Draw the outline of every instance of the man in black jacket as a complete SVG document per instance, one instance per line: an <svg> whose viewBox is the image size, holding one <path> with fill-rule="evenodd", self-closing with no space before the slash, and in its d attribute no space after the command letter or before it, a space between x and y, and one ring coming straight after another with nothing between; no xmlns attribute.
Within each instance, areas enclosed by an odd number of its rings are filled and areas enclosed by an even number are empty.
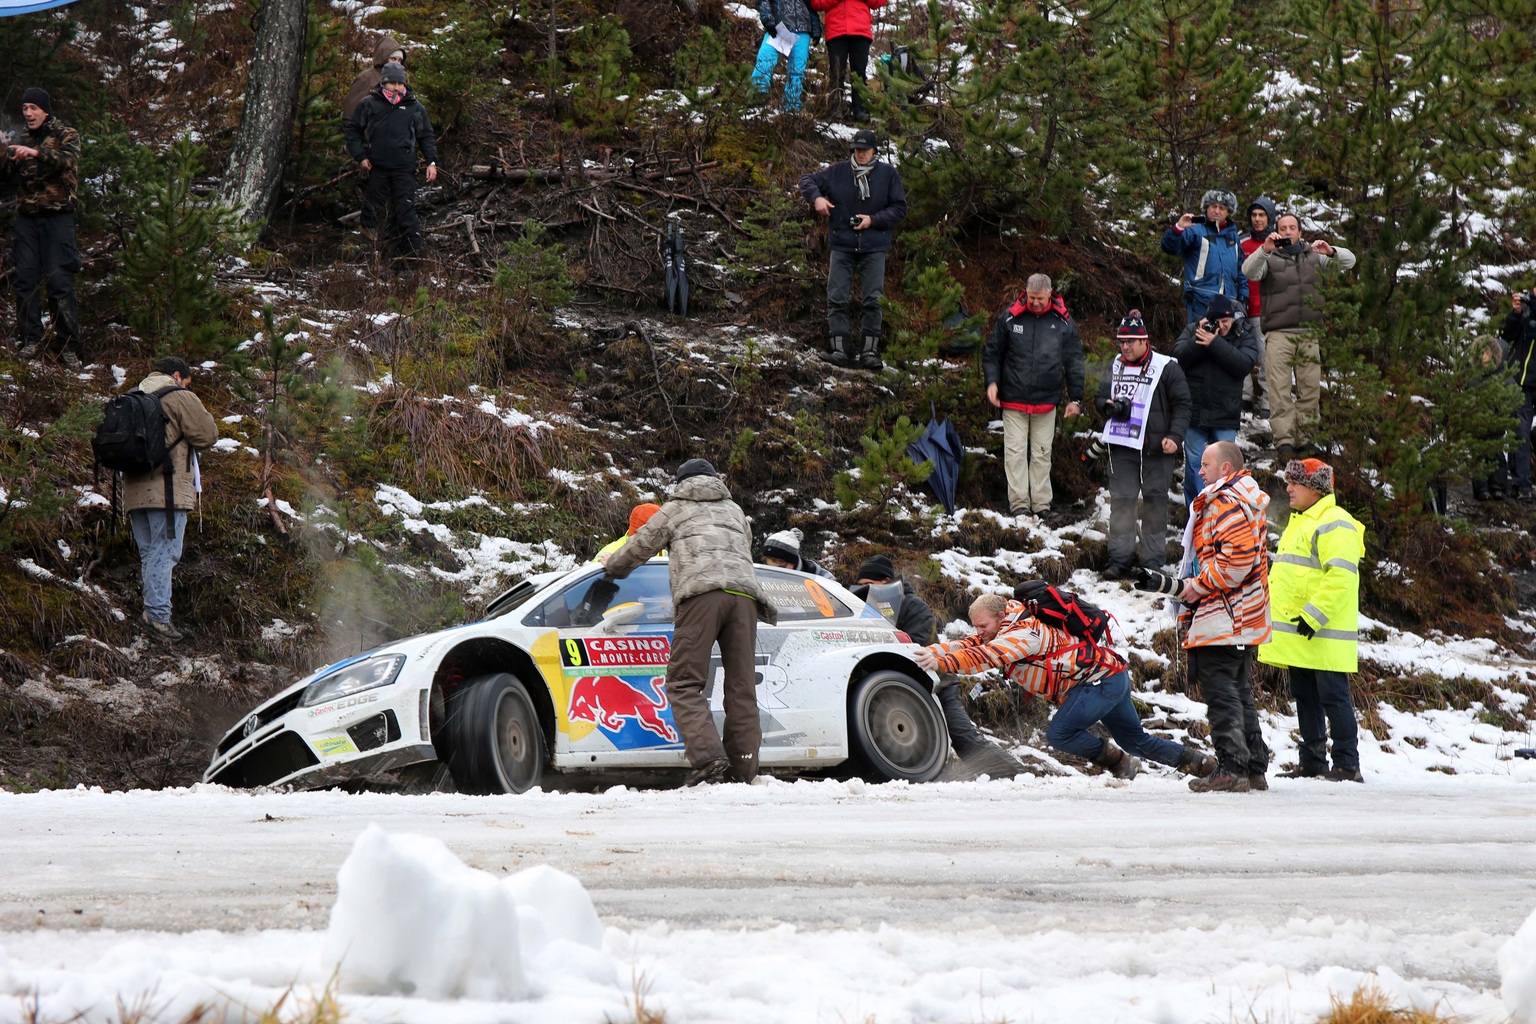
<svg viewBox="0 0 1536 1024"><path fill-rule="evenodd" d="M1027 279L1025 293L999 318L982 354L987 400L1002 411L1004 431L1004 466L1007 479L1009 508L1014 515L1047 513L1053 496L1050 474L1057 411L1064 389L1068 397L1065 416L1080 415L1085 379L1085 364L1080 338L1062 297L1053 294L1051 278L1038 272Z"/></svg>
<svg viewBox="0 0 1536 1024"><path fill-rule="evenodd" d="M437 175L437 157L432 126L425 108L408 88L403 64L389 62L380 69L381 82L355 109L345 125L345 137L351 157L369 174L362 212L362 228L372 231L383 217L387 206L392 203L394 212L392 237L400 238L411 256L420 255L423 250L422 228L416 211L415 176L418 149L428 162L425 181L434 182Z"/></svg>
<svg viewBox="0 0 1536 1024"><path fill-rule="evenodd" d="M1217 441L1235 441L1241 418L1243 388L1259 358L1259 335L1251 319L1242 316L1226 295L1212 297L1202 319L1187 325L1175 343L1173 353L1186 377L1192 405L1191 421L1184 440L1185 472L1183 491L1187 508L1207 483L1200 475L1201 458L1206 447Z"/></svg>
<svg viewBox="0 0 1536 1024"><path fill-rule="evenodd" d="M1116 339L1121 353L1109 364L1100 382L1095 402L1107 420L1100 438L1109 450L1108 481L1111 503L1108 533L1108 564L1103 576L1109 579L1126 579L1136 567L1160 571L1166 562L1168 496L1177 454L1185 438L1191 414L1190 392L1177 360L1153 351L1139 310L1132 310L1120 323ZM1142 502L1139 529L1137 511L1138 496Z"/></svg>
<svg viewBox="0 0 1536 1024"><path fill-rule="evenodd" d="M882 322L881 306L886 256L892 244L892 230L907 214L907 202L900 177L894 167L875 159L876 134L864 128L853 135L851 159L803 176L799 184L803 198L822 216L830 218L830 262L827 285L830 350L822 359L845 369L854 365L848 306L854 275L859 277L862 293L862 343L857 362L859 368L878 370L884 366L878 355Z"/></svg>
<svg viewBox="0 0 1536 1024"><path fill-rule="evenodd" d="M1523 402L1516 419L1516 436L1519 443L1510 457L1516 495L1522 501L1532 501L1533 492L1531 426L1536 410L1536 289L1525 293L1515 292L1512 296L1512 308L1503 325L1501 335L1509 350L1506 363L1512 378L1522 389Z"/></svg>
<svg viewBox="0 0 1536 1024"><path fill-rule="evenodd" d="M887 555L877 554L866 560L858 569L858 584L851 589L855 595L877 609L915 644L926 647L937 640L935 617L931 608L916 592L910 582L896 577L893 563ZM993 777L1012 777L1025 771L1023 764L981 733L969 716L958 676L946 674L940 677L939 697L953 749L970 775L988 774Z"/></svg>

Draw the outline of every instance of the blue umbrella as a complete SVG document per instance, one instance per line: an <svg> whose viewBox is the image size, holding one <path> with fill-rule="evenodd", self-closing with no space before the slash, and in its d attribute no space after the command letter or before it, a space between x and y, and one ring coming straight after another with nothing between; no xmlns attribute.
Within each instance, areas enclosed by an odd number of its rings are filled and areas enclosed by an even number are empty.
<svg viewBox="0 0 1536 1024"><path fill-rule="evenodd" d="M929 422L922 435L907 447L907 454L918 466L930 461L934 467L926 481L946 511L952 514L956 507L955 497L961 462L964 454L964 449L956 428L947 418L939 420L932 404Z"/></svg>

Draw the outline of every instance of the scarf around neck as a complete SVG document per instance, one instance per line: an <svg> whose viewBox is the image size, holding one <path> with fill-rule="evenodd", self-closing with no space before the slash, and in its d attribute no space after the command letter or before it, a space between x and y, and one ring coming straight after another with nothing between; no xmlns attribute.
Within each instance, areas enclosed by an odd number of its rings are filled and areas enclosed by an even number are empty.
<svg viewBox="0 0 1536 1024"><path fill-rule="evenodd" d="M851 156L850 160L853 170L855 183L859 191L860 201L867 201L870 197L869 175L875 164L874 159L864 165L859 164L856 158Z"/></svg>

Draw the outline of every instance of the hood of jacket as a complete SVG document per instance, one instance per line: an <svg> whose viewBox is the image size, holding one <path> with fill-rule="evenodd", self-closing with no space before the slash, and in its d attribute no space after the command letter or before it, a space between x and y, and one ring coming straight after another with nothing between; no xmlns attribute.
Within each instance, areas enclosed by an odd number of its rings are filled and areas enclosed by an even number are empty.
<svg viewBox="0 0 1536 1024"><path fill-rule="evenodd" d="M669 490L669 496L676 499L703 502L732 499L729 490L723 479L718 476L701 475L690 477L675 485Z"/></svg>
<svg viewBox="0 0 1536 1024"><path fill-rule="evenodd" d="M1243 469L1225 482L1219 481L1215 486L1222 488L1230 499L1240 504L1247 506L1262 520L1271 498L1249 471Z"/></svg>
<svg viewBox="0 0 1536 1024"><path fill-rule="evenodd" d="M167 387L177 386L175 380L169 376L157 371L151 373L142 380L138 386L139 390L148 393L153 393Z"/></svg>
<svg viewBox="0 0 1536 1024"><path fill-rule="evenodd" d="M1017 300L1009 309L1009 314L1016 317L1028 312L1032 315L1045 315L1053 312L1064 321L1070 322L1071 318L1068 308L1063 297L1057 293L1053 293L1047 309L1043 313L1035 314L1026 307L1026 293L1021 293Z"/></svg>
<svg viewBox="0 0 1536 1024"><path fill-rule="evenodd" d="M1261 241L1275 230L1277 217L1277 207L1274 201L1268 197L1261 196L1249 204L1245 213L1251 213L1252 209L1259 208L1266 212L1268 216L1268 226L1263 233L1255 233L1251 231L1251 221L1249 227L1249 236Z"/></svg>
<svg viewBox="0 0 1536 1024"><path fill-rule="evenodd" d="M404 47L394 37L386 35L382 37L376 47L373 57L373 64L375 68L381 69L388 60L390 54L397 51L404 52Z"/></svg>

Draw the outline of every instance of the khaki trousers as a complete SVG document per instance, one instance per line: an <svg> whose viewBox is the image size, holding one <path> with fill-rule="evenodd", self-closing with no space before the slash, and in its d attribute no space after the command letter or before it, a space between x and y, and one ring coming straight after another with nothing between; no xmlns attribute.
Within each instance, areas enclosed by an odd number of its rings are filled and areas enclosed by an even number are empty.
<svg viewBox="0 0 1536 1024"><path fill-rule="evenodd" d="M1050 475L1056 419L1055 408L1046 413L1032 414L1006 409L1002 410L1004 433L1004 461L1010 510L1016 512L1023 510L1043 513L1049 510L1053 494Z"/></svg>
<svg viewBox="0 0 1536 1024"><path fill-rule="evenodd" d="M1298 447L1311 441L1320 406L1320 354L1318 341L1311 331L1299 329L1271 330L1266 335L1266 375L1269 393L1270 421L1275 446L1288 445ZM1291 396L1294 376L1295 397Z"/></svg>
<svg viewBox="0 0 1536 1024"><path fill-rule="evenodd" d="M695 769L724 756L729 758L735 779L750 782L757 774L761 729L756 695L755 642L757 622L756 601L716 589L681 601L674 612L674 629L665 686L688 761ZM712 648L719 643L724 671L725 729L723 743L712 716L707 695Z"/></svg>

